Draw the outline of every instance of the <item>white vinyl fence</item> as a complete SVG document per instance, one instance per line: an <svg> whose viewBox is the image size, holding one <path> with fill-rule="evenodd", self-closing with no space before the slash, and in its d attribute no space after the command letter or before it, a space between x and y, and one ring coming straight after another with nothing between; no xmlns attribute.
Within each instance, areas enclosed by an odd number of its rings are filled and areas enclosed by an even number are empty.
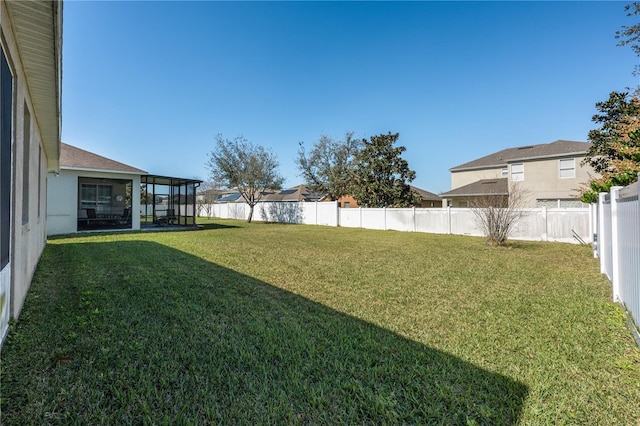
<svg viewBox="0 0 640 426"><path fill-rule="evenodd" d="M479 236L483 235L477 226L473 210L468 208L339 208L337 202L260 202L255 206L253 220L274 222L291 223L400 231ZM590 228L590 210L586 208L569 208L555 209L543 207L534 209L525 209L523 216L517 223L510 238L519 240L550 241L572 243L590 243L593 233ZM222 203L212 205L209 209L201 208L199 215L206 216L205 211L211 212L211 217L241 219L246 219L250 208L244 203Z"/></svg>
<svg viewBox="0 0 640 426"><path fill-rule="evenodd" d="M600 259L601 271L612 281L613 295L613 300L624 305L634 320L636 325L640 324L640 184L637 182L624 188L618 187L611 188L610 193L600 193L599 204L593 208L596 212L593 227L598 230L594 247L594 255Z"/></svg>

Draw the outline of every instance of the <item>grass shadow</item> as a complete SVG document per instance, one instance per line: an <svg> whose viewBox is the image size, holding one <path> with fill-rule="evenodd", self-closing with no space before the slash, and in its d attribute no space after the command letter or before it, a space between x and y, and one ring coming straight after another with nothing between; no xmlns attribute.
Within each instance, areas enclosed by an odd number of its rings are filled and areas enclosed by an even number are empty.
<svg viewBox="0 0 640 426"><path fill-rule="evenodd" d="M212 223L198 224L198 226L202 229L208 230L215 229L228 229L239 228L238 226L234 225L228 225L216 222Z"/></svg>
<svg viewBox="0 0 640 426"><path fill-rule="evenodd" d="M244 424L517 424L528 389L522 383L476 366L458 358L242 274L157 243L141 241L55 244L46 247L19 322L13 327L2 349L2 424L24 423L121 424L205 423Z"/></svg>
<svg viewBox="0 0 640 426"><path fill-rule="evenodd" d="M166 226L154 226L144 227L139 230L127 230L125 229L116 231L108 230L100 230L86 231L68 234L51 235L46 238L49 240L68 239L79 238L85 238L90 235L113 236L129 234L171 232L189 232L202 230L221 229L228 229L239 228L235 225L229 225L218 223L208 223L204 224L199 224L196 226L174 226L170 225Z"/></svg>

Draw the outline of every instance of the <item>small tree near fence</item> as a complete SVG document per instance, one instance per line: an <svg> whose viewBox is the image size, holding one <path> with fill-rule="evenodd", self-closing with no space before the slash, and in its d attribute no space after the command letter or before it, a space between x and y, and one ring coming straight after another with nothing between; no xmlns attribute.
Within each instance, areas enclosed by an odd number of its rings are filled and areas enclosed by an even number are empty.
<svg viewBox="0 0 640 426"><path fill-rule="evenodd" d="M199 191L196 198L196 202L199 216L205 216L210 219L213 214L213 206L218 196L216 192L220 187L220 186L210 181L204 181L199 188Z"/></svg>
<svg viewBox="0 0 640 426"><path fill-rule="evenodd" d="M526 204L526 194L522 187L513 182L509 187L508 194L488 194L474 198L470 203L473 212L475 216L475 221L478 226L486 237L486 244L494 246L503 246L517 222L521 219L524 213L523 210Z"/></svg>
<svg viewBox="0 0 640 426"><path fill-rule="evenodd" d="M238 136L233 140L226 139L221 135L216 135L216 147L211 152L207 166L211 174L211 180L220 183L226 187L238 191L249 206L249 211L247 222L251 222L255 205L259 202L267 189L279 189L284 179L278 172L278 162L276 156L270 150L259 145L254 145L242 136Z"/></svg>

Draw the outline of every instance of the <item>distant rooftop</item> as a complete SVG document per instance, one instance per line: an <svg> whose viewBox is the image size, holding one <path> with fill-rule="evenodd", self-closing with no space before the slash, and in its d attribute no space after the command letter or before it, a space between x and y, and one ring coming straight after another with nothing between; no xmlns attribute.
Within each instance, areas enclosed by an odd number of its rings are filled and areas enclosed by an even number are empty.
<svg viewBox="0 0 640 426"><path fill-rule="evenodd" d="M438 195L414 186L410 186L413 192L420 196L422 200L429 201L441 201L441 197Z"/></svg>

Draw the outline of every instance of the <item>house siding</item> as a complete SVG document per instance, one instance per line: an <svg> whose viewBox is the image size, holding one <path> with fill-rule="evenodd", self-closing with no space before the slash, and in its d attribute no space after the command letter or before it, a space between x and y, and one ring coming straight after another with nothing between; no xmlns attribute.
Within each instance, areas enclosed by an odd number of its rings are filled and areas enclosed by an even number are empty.
<svg viewBox="0 0 640 426"><path fill-rule="evenodd" d="M6 315L7 309L11 317L18 318L35 270L46 243L46 188L47 164L57 162L56 153L51 152L50 146L45 146L40 130L42 121L51 118L38 116L34 109L23 65L24 61L16 39L14 26L6 2L0 2L0 43L13 77L11 172L11 202L9 266L1 271L3 285L0 291L2 322L0 326L0 339L7 333ZM25 129L25 114L31 118L27 121L30 129ZM50 83L55 87L55 82ZM27 206L28 210L22 210Z"/></svg>
<svg viewBox="0 0 640 426"><path fill-rule="evenodd" d="M511 165L523 163L524 167L524 180L516 184L524 191L525 207L538 207L537 200L558 200L577 199L578 191L583 184L589 181L591 176L597 175L590 166L581 164L585 155L561 156L536 160L519 160L505 166L475 170L451 171L452 190L483 179L491 179L503 177L502 169L508 166L508 177L511 185ZM575 178L560 178L560 168L559 159L575 158ZM454 207L459 207L461 203L455 201L450 204Z"/></svg>
<svg viewBox="0 0 640 426"><path fill-rule="evenodd" d="M48 197L49 203L47 217L47 235L55 235L73 233L77 232L78 210L78 178L87 178L132 180L132 212L140 212L140 194L141 180L140 175L121 173L98 172L77 170L63 170L59 174L49 173ZM139 214L132 214L132 230L139 230L141 226Z"/></svg>
<svg viewBox="0 0 640 426"><path fill-rule="evenodd" d="M589 180L589 173L594 174L593 168L579 165L585 156L579 157L560 157L564 159L569 158L575 158L575 177L571 178L560 178L559 173L559 158L525 162L525 177L523 182L521 182L522 187L527 194L528 206L534 207L537 199L564 199L577 198L579 189L581 185Z"/></svg>
<svg viewBox="0 0 640 426"><path fill-rule="evenodd" d="M451 172L451 190L456 189L461 187L483 179L494 179L504 177L500 174L503 167L499 167L495 168L489 168L476 170Z"/></svg>

